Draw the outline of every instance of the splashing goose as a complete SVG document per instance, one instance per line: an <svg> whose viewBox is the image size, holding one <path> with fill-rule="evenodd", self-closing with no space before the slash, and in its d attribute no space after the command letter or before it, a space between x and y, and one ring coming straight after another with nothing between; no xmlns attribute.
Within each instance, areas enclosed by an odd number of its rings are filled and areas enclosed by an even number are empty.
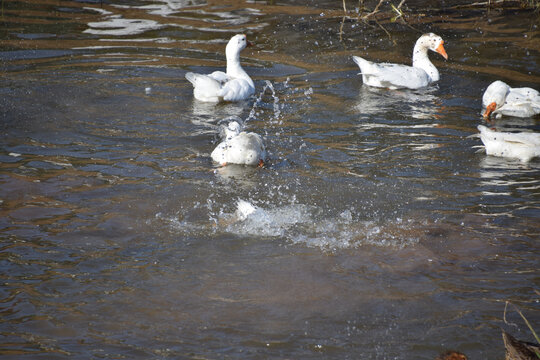
<svg viewBox="0 0 540 360"><path fill-rule="evenodd" d="M244 100L250 97L255 91L255 87L252 80L242 67L240 63L240 53L246 46L250 45L244 34L239 34L232 37L229 41L226 47L227 68L225 73L221 71L216 71L207 75L190 72L185 74L186 79L192 83L194 88L194 97L200 101L211 102L229 101L231 102Z"/></svg>
<svg viewBox="0 0 540 360"><path fill-rule="evenodd" d="M483 114L484 118L489 119L490 115L495 114L497 118L503 116L526 117L531 117L540 113L540 93L536 90L528 87L518 88L512 88L502 81L498 80L489 85L483 95L482 102L484 110Z"/></svg>
<svg viewBox="0 0 540 360"><path fill-rule="evenodd" d="M364 84L375 87L394 89L404 88L417 89L428 85L439 80L439 72L431 62L428 57L428 50L436 51L446 59L449 59L443 45L445 43L440 36L432 33L428 33L421 36L417 41L414 47L413 54L413 66L389 63L377 63L369 61L357 56L353 56L353 60L360 68Z"/></svg>
<svg viewBox="0 0 540 360"><path fill-rule="evenodd" d="M485 147L486 154L495 156L520 159L523 162L527 162L534 157L540 156L540 133L526 132L510 133L512 132L499 132L488 128L482 125L478 125L478 129L480 132L480 137Z"/></svg>
<svg viewBox="0 0 540 360"><path fill-rule="evenodd" d="M255 133L241 131L241 126L236 121L232 121L224 132L224 140L215 148L211 154L213 160L223 166L229 164L236 164L254 166L263 166L266 156L265 147L261 136Z"/></svg>

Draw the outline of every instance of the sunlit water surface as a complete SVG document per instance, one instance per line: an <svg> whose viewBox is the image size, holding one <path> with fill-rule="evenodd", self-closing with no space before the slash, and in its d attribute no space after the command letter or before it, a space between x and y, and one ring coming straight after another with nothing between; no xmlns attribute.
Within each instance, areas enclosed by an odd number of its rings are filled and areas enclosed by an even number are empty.
<svg viewBox="0 0 540 360"><path fill-rule="evenodd" d="M502 320L506 300L518 305L538 331L539 309L540 161L527 162L485 156L476 137L483 90L496 78L516 86L540 87L540 46L537 13L477 9L422 12L411 8L407 25L383 15L379 24L342 18L342 1L288 3L229 1L119 1L115 2L19 1L2 1L0 109L0 313L0 353L3 358L115 358L432 359L446 348L458 349L474 359L503 359L502 327L525 341L533 338L515 311L507 312L508 325ZM430 54L441 73L440 83L419 91L390 91L365 88L350 56L406 63L418 34L432 30L444 38L449 60ZM237 104L205 104L193 100L191 84L184 79L186 71L209 72L224 68L224 45L234 33L244 33L256 44L242 53L242 62L257 84L254 98ZM217 167L208 156L218 142L218 127L234 117L245 121L246 129L263 135L270 158L265 168ZM538 119L508 119L495 122L497 127L538 131ZM236 210L240 201L251 203L255 211L246 216Z"/></svg>

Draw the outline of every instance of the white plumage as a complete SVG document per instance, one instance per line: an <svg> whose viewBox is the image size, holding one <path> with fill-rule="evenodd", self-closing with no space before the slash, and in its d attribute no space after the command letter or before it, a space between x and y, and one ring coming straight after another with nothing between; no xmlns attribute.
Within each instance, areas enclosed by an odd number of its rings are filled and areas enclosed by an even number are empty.
<svg viewBox="0 0 540 360"><path fill-rule="evenodd" d="M226 47L227 66L226 73L220 71L216 71L208 75L189 72L185 74L186 79L192 83L194 88L194 97L200 101L211 102L229 101L231 102L244 100L250 97L255 92L255 87L252 80L242 67L240 63L240 53L249 43L244 34L239 34L232 37L229 41Z"/></svg>
<svg viewBox="0 0 540 360"><path fill-rule="evenodd" d="M402 88L417 89L428 85L439 80L439 72L429 59L428 54L428 49L441 54L446 60L448 57L443 45L444 41L437 35L430 33L421 36L417 41L414 47L413 54L413 66L389 63L377 63L369 61L357 56L353 56L353 59L360 68L364 84L375 87L394 89Z"/></svg>
<svg viewBox="0 0 540 360"><path fill-rule="evenodd" d="M236 121L232 121L224 132L224 140L215 148L211 154L212 159L221 165L232 164L236 164L254 166L261 165L266 160L266 153L264 144L261 136L252 132L240 132L241 127Z"/></svg>
<svg viewBox="0 0 540 360"><path fill-rule="evenodd" d="M482 101L483 109L483 116L488 119L492 113L498 117L504 116L525 117L531 117L540 113L540 93L536 90L528 87L518 88L512 88L502 81L498 80L489 85L483 95Z"/></svg>
<svg viewBox="0 0 540 360"><path fill-rule="evenodd" d="M519 132L515 133L507 132L501 132L490 129L482 125L478 125L478 129L480 132L480 137L484 145L487 155L491 155L500 157L515 158L519 159L524 162L527 162L534 157L540 156L540 133L528 132Z"/></svg>

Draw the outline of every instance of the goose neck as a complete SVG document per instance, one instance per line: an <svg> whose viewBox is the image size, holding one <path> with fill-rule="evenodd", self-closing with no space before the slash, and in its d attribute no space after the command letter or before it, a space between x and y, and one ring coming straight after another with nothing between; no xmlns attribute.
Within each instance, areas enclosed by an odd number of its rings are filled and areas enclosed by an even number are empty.
<svg viewBox="0 0 540 360"><path fill-rule="evenodd" d="M416 43L413 52L413 67L419 68L425 71L431 79L432 82L439 80L439 73L435 66L433 65L428 56L428 49L425 45L421 43Z"/></svg>
<svg viewBox="0 0 540 360"><path fill-rule="evenodd" d="M239 59L228 59L226 72L228 76L232 78L243 79L249 82L252 87L254 87L254 84L252 80L242 67L240 63Z"/></svg>

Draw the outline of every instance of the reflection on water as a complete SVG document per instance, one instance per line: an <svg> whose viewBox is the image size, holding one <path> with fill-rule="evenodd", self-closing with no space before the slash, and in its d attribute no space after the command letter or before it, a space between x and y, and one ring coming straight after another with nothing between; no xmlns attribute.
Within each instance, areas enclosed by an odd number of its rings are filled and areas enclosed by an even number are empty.
<svg viewBox="0 0 540 360"><path fill-rule="evenodd" d="M157 30L167 25L161 24L156 21L144 19L125 19L120 15L109 12L108 11L91 8L86 8L88 9L100 12L106 18L102 21L96 22L89 22L88 24L89 28L83 31L86 33L96 35L125 36L123 35L136 35L153 30Z"/></svg>
<svg viewBox="0 0 540 360"><path fill-rule="evenodd" d="M516 11L450 10L441 13L422 9L426 16L408 17L409 27L381 13L380 26L342 18L342 1L326 1L306 4L253 1L55 2L33 1L3 1L0 56L3 78L0 87L0 273L1 353L4 358L256 358L431 359L446 348L459 349L473 359L502 358L501 326L525 340L532 340L517 314L507 313L508 320L519 325L521 332L502 321L505 300L518 304L532 324L538 324L538 248L540 208L540 163L495 158L476 151L480 139L471 137L480 121L481 93L496 78L517 86L540 88L537 14ZM437 63L442 81L420 91L389 91L362 86L352 54L405 64L419 32L435 31L445 38L450 61ZM256 83L255 97L242 103L213 105L193 100L192 87L184 78L186 71L209 72L225 69L224 47L230 35L244 31L256 45L242 53L242 62ZM263 136L270 158L265 168L214 165L209 156L217 143L220 125L234 118ZM499 119L496 127L538 131L538 119Z"/></svg>
<svg viewBox="0 0 540 360"><path fill-rule="evenodd" d="M390 92L385 89L375 88L363 85L361 86L358 98L358 103L355 107L356 111L366 117L380 113L394 112L406 114L416 119L430 119L434 121L441 116L437 115L442 111L441 102L436 95L437 87L433 86L415 91L405 90L394 91Z"/></svg>
<svg viewBox="0 0 540 360"><path fill-rule="evenodd" d="M146 10L149 14L162 16L163 17L170 17L175 15L178 11L186 8L200 6L206 4L206 1L202 0L159 0L151 4L140 6L139 8Z"/></svg>

